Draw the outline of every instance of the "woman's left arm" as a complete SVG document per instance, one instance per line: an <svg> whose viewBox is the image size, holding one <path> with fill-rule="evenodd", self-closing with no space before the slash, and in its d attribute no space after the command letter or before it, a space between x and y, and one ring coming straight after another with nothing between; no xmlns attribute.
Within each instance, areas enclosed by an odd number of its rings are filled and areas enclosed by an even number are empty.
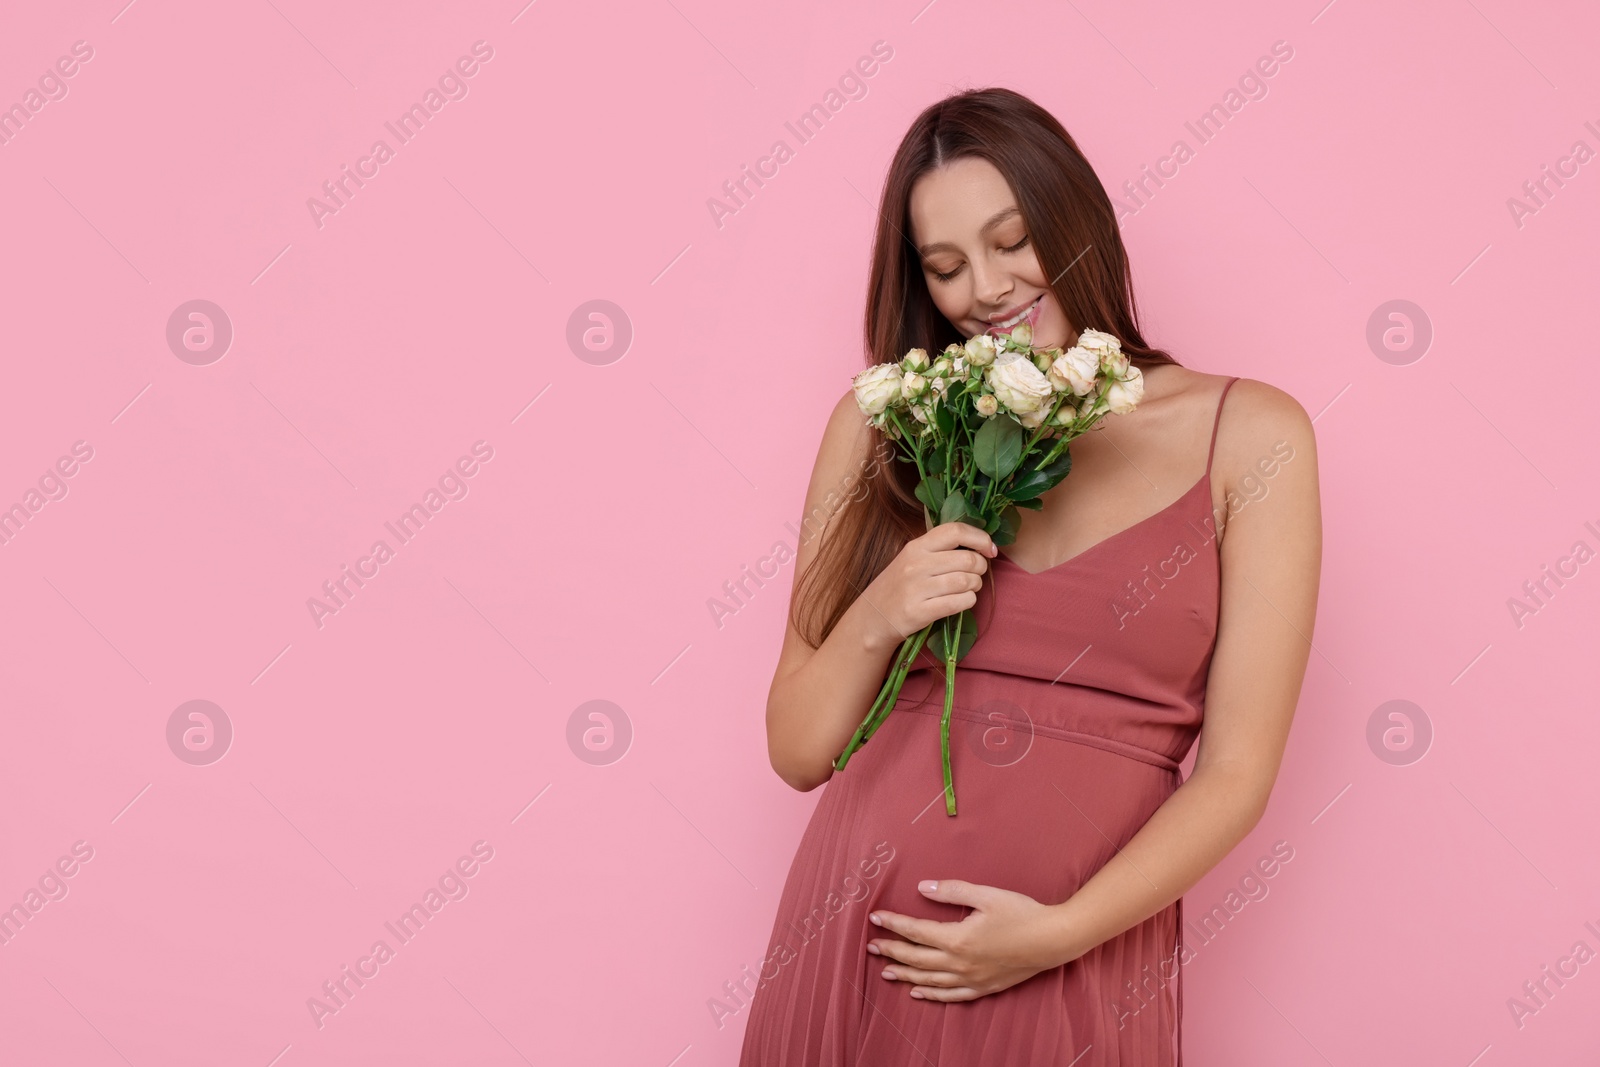
<svg viewBox="0 0 1600 1067"><path fill-rule="evenodd" d="M1193 772L1120 852L1058 908L1062 961L1071 960L1168 906L1218 864L1259 823L1276 780L1312 646L1321 564L1321 511L1315 440L1309 416L1292 396L1273 387L1246 379L1235 384L1233 393L1247 389L1225 451L1219 431L1219 459L1231 475L1226 486L1228 513L1221 539L1221 590L1217 639L1207 685L1204 718Z"/></svg>
<svg viewBox="0 0 1600 1067"><path fill-rule="evenodd" d="M875 942L894 978L914 984L913 995L935 1000L963 1000L1003 989L1047 968L1067 963L1172 904L1224 858L1259 822L1276 779L1310 655L1321 565L1321 519L1315 439L1309 417L1293 396L1264 383L1242 378L1231 391L1238 399L1218 440L1215 468L1226 473L1227 518L1221 523L1221 589L1217 638L1207 684L1205 710L1194 770L1121 850L1067 900L1050 906L1006 890L957 881L941 881L927 896L976 909L959 923L944 923L880 911L881 926L908 939Z"/></svg>

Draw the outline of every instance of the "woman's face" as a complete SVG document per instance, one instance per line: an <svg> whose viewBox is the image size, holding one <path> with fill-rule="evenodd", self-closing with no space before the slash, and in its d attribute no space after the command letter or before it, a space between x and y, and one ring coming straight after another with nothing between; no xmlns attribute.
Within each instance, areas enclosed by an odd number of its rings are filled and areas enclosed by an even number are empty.
<svg viewBox="0 0 1600 1067"><path fill-rule="evenodd" d="M911 191L909 207L912 243L920 250L924 280L938 310L965 336L1006 332L1024 320L1033 323L1033 346L1069 346L1077 337L1049 289L1016 201L1002 173L985 159L964 156L917 179Z"/></svg>

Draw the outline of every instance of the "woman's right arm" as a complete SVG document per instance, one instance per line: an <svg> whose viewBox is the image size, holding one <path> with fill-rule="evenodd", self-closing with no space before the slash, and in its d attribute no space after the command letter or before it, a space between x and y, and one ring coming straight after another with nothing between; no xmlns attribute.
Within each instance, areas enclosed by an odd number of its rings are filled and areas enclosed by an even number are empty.
<svg viewBox="0 0 1600 1067"><path fill-rule="evenodd" d="M765 714L770 762L777 774L794 789L808 792L831 778L833 766L878 695L895 654L904 640L931 622L973 606L988 560L998 552L986 532L963 522L946 523L913 540L863 589L819 647L810 647L788 620ZM871 433L851 390L836 405L823 436L804 504L807 535L798 548L792 592L816 555L823 536L845 508L868 506L865 499L853 499L871 469Z"/></svg>

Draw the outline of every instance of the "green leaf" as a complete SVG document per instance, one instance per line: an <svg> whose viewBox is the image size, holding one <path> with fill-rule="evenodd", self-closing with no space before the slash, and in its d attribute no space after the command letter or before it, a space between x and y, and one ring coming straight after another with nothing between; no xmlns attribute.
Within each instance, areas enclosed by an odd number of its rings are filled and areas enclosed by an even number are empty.
<svg viewBox="0 0 1600 1067"><path fill-rule="evenodd" d="M924 462L924 469L928 475L938 475L945 473L945 458L942 451L933 451Z"/></svg>
<svg viewBox="0 0 1600 1067"><path fill-rule="evenodd" d="M976 464L981 471L996 479L1003 479L1011 475L1021 460L1024 441L1022 428L1016 420L1008 415L998 416L986 420L974 439L973 451Z"/></svg>
<svg viewBox="0 0 1600 1067"><path fill-rule="evenodd" d="M1023 472L1006 492L1007 498L1019 504L1025 501L1033 501L1051 487L1045 476L1037 472Z"/></svg>
<svg viewBox="0 0 1600 1067"><path fill-rule="evenodd" d="M966 499L960 492L949 494L942 502L939 512L939 524L965 519L969 512Z"/></svg>
<svg viewBox="0 0 1600 1067"><path fill-rule="evenodd" d="M914 496L927 507L930 512L936 515L940 513L945 499L945 489L941 479L934 477L928 477L919 482L914 491Z"/></svg>
<svg viewBox="0 0 1600 1067"><path fill-rule="evenodd" d="M1047 465L1039 467L1036 460L1032 469L1037 469L1053 478L1055 483L1065 478L1070 471L1072 463L1072 457L1069 446ZM1049 449L1044 449L1039 454L1038 459L1042 459ZM1049 443L1054 447L1054 442Z"/></svg>
<svg viewBox="0 0 1600 1067"><path fill-rule="evenodd" d="M1034 499L1060 483L1071 470L1071 450L1065 450L1049 464L1041 467L1037 463L1046 455L1047 449L1038 451L1037 456L1030 456L1028 461L1024 463L1016 479L1005 495L1014 502Z"/></svg>
<svg viewBox="0 0 1600 1067"><path fill-rule="evenodd" d="M1001 514L1001 527L991 535L997 545L1014 543L1016 535L1020 528L1020 514L1015 507L1008 507Z"/></svg>
<svg viewBox="0 0 1600 1067"><path fill-rule="evenodd" d="M946 631L953 633L959 617L962 628L961 637L957 645L955 658L958 662L967 655L977 638L977 624L973 609L967 609L957 615L953 615L933 625L925 646L935 658L942 661L946 659Z"/></svg>

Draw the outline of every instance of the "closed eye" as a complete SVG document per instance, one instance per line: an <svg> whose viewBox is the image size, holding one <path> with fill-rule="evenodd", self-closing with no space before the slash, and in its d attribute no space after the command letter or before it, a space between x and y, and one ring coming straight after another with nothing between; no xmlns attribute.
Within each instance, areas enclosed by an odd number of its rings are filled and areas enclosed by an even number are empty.
<svg viewBox="0 0 1600 1067"><path fill-rule="evenodd" d="M958 266L955 270L948 273L934 272L934 276L941 282L947 282L958 276L962 268ZM1014 253L1019 251L1029 243L1029 237L1025 234L1022 239L1014 245L1001 249L1008 253Z"/></svg>

